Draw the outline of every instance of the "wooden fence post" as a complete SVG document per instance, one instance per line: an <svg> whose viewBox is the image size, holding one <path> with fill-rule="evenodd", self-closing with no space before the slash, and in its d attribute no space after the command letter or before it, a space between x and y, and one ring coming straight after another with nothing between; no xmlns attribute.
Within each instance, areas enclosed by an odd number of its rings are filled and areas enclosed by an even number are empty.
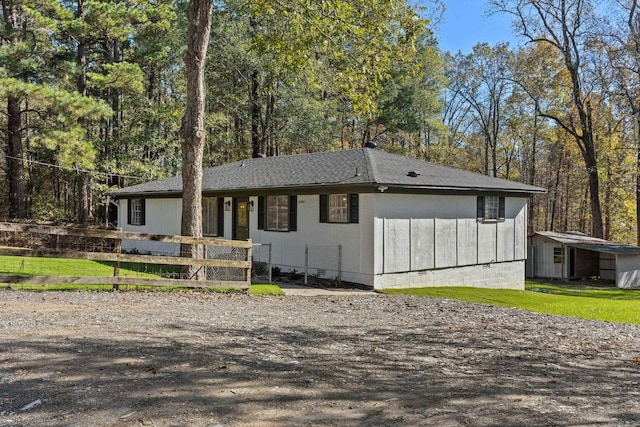
<svg viewBox="0 0 640 427"><path fill-rule="evenodd" d="M115 239L115 253L119 256L122 252L122 239ZM120 263L119 259L114 262L114 277L118 277L120 273ZM113 289L117 291L118 289L119 291L119 284L115 283L114 285L113 283ZM121 231L120 227L117 231Z"/></svg>
<svg viewBox="0 0 640 427"><path fill-rule="evenodd" d="M247 249L247 260L250 264L250 267L245 270L246 275L247 289L247 293L251 292L250 291L251 281L251 275L252 267L251 269L252 257L252 244L250 238L249 241L249 245Z"/></svg>
<svg viewBox="0 0 640 427"><path fill-rule="evenodd" d="M0 274L0 283L23 283L48 284L75 283L89 285L112 285L114 290L119 290L119 285L125 283L133 285L150 286L218 287L244 289L249 289L251 282L252 252L251 241L235 241L220 239L129 232L106 230L0 222L0 231L13 234L29 233L44 234L57 237L64 236L78 237L80 242L85 238L98 238L113 241L112 251L98 252L85 250L81 251L65 248L60 248L57 239L49 242L51 246L55 245L57 249L45 247L0 247L0 255L24 257L40 257L90 260L113 263L113 276L56 276L16 275ZM246 249L246 260L225 259L188 259L183 257L131 254L123 253L122 240L136 240L166 243L209 245L227 248L232 251L236 248ZM177 279L157 277L159 274L145 274L134 277L127 275L125 270L120 271L123 263L162 265L190 265L202 268L245 269L245 279L236 280L204 280L200 282ZM126 277L119 276L124 273Z"/></svg>

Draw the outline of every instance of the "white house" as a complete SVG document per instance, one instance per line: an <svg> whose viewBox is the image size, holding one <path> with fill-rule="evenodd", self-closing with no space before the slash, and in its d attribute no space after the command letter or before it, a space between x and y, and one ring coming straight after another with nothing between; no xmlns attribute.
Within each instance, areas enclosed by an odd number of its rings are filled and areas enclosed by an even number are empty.
<svg viewBox="0 0 640 427"><path fill-rule="evenodd" d="M284 271L308 269L309 274L363 284L375 288L414 287L451 285L523 289L524 282L527 236L527 204L529 195L545 191L540 188L432 164L370 148L244 160L203 170L203 228L206 235L272 244L272 262ZM180 234L182 181L179 176L120 189L111 194L119 200L119 224L124 230L163 234ZM151 241L144 248L136 241L138 251L160 251ZM122 246L132 250L132 241Z"/></svg>
<svg viewBox="0 0 640 427"><path fill-rule="evenodd" d="M546 231L537 233L529 237L529 255L526 267L526 275L530 277L569 280L573 279L594 278L615 282L616 286L622 288L640 288L640 247L630 245L615 243L577 232L567 232L563 233Z"/></svg>

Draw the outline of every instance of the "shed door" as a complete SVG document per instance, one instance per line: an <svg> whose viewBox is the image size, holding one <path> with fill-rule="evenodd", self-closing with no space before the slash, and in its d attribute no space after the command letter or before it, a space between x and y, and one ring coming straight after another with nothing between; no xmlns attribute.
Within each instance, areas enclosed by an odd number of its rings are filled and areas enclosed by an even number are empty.
<svg viewBox="0 0 640 427"><path fill-rule="evenodd" d="M249 200L247 196L243 198L234 198L233 225L233 240L245 240L249 239Z"/></svg>

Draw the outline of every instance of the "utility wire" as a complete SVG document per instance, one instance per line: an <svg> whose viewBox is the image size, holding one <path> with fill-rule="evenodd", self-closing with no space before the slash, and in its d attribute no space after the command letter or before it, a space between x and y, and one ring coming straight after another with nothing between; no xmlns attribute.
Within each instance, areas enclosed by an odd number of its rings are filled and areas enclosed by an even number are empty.
<svg viewBox="0 0 640 427"><path fill-rule="evenodd" d="M88 170L76 168L64 167L60 165L56 165L35 160L33 160L6 155L4 157L8 159L12 159L34 164L40 165L67 171L80 173L81 172L85 172L91 174L95 176L99 175L107 177L117 177L142 180L148 180L148 178L137 176L128 175L124 175L116 173L111 173L95 171Z"/></svg>

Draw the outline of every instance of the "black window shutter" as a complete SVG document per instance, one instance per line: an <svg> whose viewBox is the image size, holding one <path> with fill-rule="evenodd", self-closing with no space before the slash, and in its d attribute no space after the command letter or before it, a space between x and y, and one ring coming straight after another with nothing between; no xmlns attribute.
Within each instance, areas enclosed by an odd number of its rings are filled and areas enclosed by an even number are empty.
<svg viewBox="0 0 640 427"><path fill-rule="evenodd" d="M258 229L263 230L264 230L265 226L265 197L263 196L259 196L258 199Z"/></svg>
<svg viewBox="0 0 640 427"><path fill-rule="evenodd" d="M146 199L140 199L141 209L141 218L140 225L145 225L146 223Z"/></svg>
<svg viewBox="0 0 640 427"><path fill-rule="evenodd" d="M319 204L320 208L319 213L319 221L320 223L324 223L328 222L328 195L320 195L319 198Z"/></svg>
<svg viewBox="0 0 640 427"><path fill-rule="evenodd" d="M218 197L217 200L217 236L220 237L224 236L224 198L222 197Z"/></svg>
<svg viewBox="0 0 640 427"><path fill-rule="evenodd" d="M504 219L505 217L505 197L499 197L499 215L498 215L500 219Z"/></svg>
<svg viewBox="0 0 640 427"><path fill-rule="evenodd" d="M348 212L349 219L349 223L359 223L359 194L349 194L349 214Z"/></svg>
<svg viewBox="0 0 640 427"><path fill-rule="evenodd" d="M478 196L477 199L477 218L484 218L484 196Z"/></svg>
<svg viewBox="0 0 640 427"><path fill-rule="evenodd" d="M127 199L127 224L131 225L132 211L132 199Z"/></svg>
<svg viewBox="0 0 640 427"><path fill-rule="evenodd" d="M297 196L293 195L292 195L290 196L289 197L289 230L292 231L297 231Z"/></svg>

